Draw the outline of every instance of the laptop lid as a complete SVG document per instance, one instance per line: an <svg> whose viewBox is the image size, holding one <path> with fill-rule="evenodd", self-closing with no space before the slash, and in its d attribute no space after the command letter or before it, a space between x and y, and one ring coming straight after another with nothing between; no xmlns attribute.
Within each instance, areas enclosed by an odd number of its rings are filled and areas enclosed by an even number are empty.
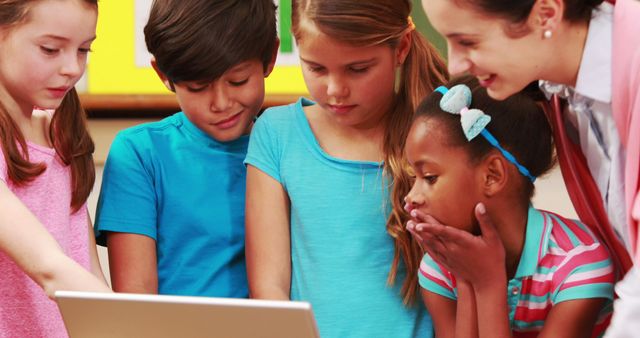
<svg viewBox="0 0 640 338"><path fill-rule="evenodd" d="M306 302L177 296L65 291L56 291L55 297L70 337L93 338L130 338L199 337L248 338L320 338L310 304Z"/></svg>

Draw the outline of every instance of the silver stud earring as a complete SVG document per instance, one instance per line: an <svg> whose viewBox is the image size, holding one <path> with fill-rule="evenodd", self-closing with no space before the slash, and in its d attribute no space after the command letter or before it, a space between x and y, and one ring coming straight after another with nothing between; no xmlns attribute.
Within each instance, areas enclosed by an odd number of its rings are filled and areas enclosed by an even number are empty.
<svg viewBox="0 0 640 338"><path fill-rule="evenodd" d="M552 31L548 29L544 31L543 34L544 39L549 39L551 38L553 33L552 32Z"/></svg>

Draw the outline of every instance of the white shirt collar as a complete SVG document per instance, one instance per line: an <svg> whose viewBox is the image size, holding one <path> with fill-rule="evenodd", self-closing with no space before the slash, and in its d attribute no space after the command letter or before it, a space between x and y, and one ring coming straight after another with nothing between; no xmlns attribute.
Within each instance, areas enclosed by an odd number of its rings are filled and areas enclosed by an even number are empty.
<svg viewBox="0 0 640 338"><path fill-rule="evenodd" d="M613 6L609 3L605 2L594 10L590 21L586 40L580 67L578 73L575 91L584 96L606 103L611 103L612 67L612 38Z"/></svg>

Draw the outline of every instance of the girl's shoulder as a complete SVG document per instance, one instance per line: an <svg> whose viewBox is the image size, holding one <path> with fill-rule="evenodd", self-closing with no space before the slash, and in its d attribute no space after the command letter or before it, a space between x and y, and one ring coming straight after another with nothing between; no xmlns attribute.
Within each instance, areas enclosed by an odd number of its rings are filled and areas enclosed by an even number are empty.
<svg viewBox="0 0 640 338"><path fill-rule="evenodd" d="M538 210L544 217L550 229L550 236L559 247L566 250L569 250L582 245L591 245L595 243L599 243L599 239L587 225L576 219L571 219L549 211Z"/></svg>
<svg viewBox="0 0 640 338"><path fill-rule="evenodd" d="M259 115L258 120L262 119L271 120L289 120L299 114L303 114L303 108L310 105L314 104L313 102L305 98L299 98L297 101L286 105L274 106L267 108L263 113Z"/></svg>
<svg viewBox="0 0 640 338"><path fill-rule="evenodd" d="M259 115L256 121L256 128L259 129L268 126L267 128L274 130L284 130L289 129L297 125L298 126L306 124L306 119L304 115L304 107L315 104L305 98L301 98L297 101L287 105L275 106L267 108L263 113Z"/></svg>

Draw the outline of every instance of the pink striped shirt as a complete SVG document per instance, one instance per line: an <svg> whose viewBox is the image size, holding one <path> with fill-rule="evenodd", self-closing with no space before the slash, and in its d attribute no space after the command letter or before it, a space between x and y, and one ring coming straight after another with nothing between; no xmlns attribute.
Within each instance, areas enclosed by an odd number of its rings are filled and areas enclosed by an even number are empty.
<svg viewBox="0 0 640 338"><path fill-rule="evenodd" d="M577 221L569 220L549 212L537 210L531 207L528 214L525 243L516 274L508 283L507 294L510 322L515 337L535 337L542 330L545 320L553 306L563 301L592 298L605 298L609 300L601 312L593 332L594 337L602 335L609 322L612 310L613 288L616 278L615 273L609 253L585 225ZM427 254L422 259L419 274L420 285L429 291L454 300L458 299L455 277L436 262Z"/></svg>
<svg viewBox="0 0 640 338"><path fill-rule="evenodd" d="M25 187L17 187L8 181L7 166L3 152L0 150L0 180L4 181L10 189L46 227L67 254L89 270L90 264L88 241L88 215L86 205L73 215L70 208L71 195L71 176L69 167L64 165L53 149L29 143L27 144L31 162L44 162L47 166L46 171ZM0 337L67 337L67 333L55 302L49 299L43 290L24 273L5 253L0 251ZM15 228L20 226L20 220L15 220Z"/></svg>

